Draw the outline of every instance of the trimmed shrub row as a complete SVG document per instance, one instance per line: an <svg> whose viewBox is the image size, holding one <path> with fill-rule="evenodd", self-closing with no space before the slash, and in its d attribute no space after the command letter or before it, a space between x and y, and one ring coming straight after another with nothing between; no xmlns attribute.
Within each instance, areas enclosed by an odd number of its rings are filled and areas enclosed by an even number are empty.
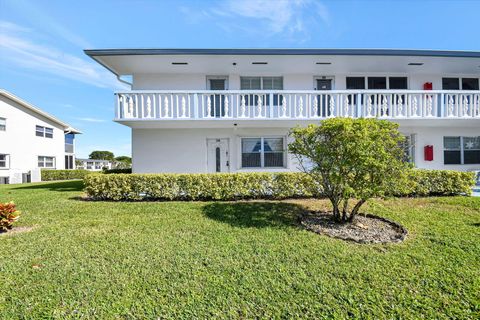
<svg viewBox="0 0 480 320"><path fill-rule="evenodd" d="M132 173L132 169L130 168L118 168L116 169L107 169L102 171L103 173L108 174L130 174Z"/></svg>
<svg viewBox="0 0 480 320"><path fill-rule="evenodd" d="M415 169L409 172L411 185L409 187L411 191L408 195L423 196L448 196L462 194L470 194L475 183L475 172L464 172L449 170L427 170Z"/></svg>
<svg viewBox="0 0 480 320"><path fill-rule="evenodd" d="M54 170L42 169L41 172L41 180L44 181L64 180L83 179L86 175L91 174L91 172L87 170Z"/></svg>
<svg viewBox="0 0 480 320"><path fill-rule="evenodd" d="M309 175L298 173L280 173L276 174L266 173L222 173L220 174L134 174L90 175L85 178L85 190L89 196L95 199L116 200L140 200L144 199L159 200L226 200L249 199L276 199L321 196L321 191Z"/></svg>
<svg viewBox="0 0 480 320"><path fill-rule="evenodd" d="M318 183L309 175L302 173L226 173L222 174L91 174L84 177L85 191L90 198L100 200L226 200L249 199L276 199L322 197L322 190ZM408 187L408 191L395 196L416 196L470 194L473 183L473 173L450 171L424 170L411 170L411 183Z"/></svg>

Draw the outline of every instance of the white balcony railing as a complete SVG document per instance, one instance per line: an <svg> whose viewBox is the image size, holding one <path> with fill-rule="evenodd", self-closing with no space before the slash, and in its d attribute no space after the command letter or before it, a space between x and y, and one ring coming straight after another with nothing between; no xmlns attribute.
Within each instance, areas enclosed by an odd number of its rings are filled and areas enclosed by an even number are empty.
<svg viewBox="0 0 480 320"><path fill-rule="evenodd" d="M469 118L480 119L480 91L440 91L388 90L298 91L237 91L230 90L226 91L129 91L116 93L116 120L185 120L199 119L208 120L231 119L305 119L319 119L333 117L375 117L391 119L400 119Z"/></svg>

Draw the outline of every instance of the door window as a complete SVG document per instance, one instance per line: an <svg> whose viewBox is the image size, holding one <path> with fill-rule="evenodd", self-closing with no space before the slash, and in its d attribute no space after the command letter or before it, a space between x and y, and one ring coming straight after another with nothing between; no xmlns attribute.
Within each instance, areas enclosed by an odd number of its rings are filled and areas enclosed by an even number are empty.
<svg viewBox="0 0 480 320"><path fill-rule="evenodd" d="M221 117L225 116L225 105L224 105L226 97L222 94L214 94L210 96L212 107L211 106L210 116L215 117ZM226 88L226 79L209 79L209 82L210 90L225 90Z"/></svg>

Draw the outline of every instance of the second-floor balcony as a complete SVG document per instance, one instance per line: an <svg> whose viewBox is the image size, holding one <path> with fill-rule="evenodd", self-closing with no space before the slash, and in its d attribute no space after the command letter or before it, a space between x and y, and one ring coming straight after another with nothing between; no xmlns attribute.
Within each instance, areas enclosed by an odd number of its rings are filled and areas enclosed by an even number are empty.
<svg viewBox="0 0 480 320"><path fill-rule="evenodd" d="M207 90L191 91L175 91L128 91L116 93L115 121L153 120L219 120L318 120L334 117L374 117L388 119L480 119L480 91L456 91L434 90L425 91L409 90L342 90L320 91L294 91L288 90L268 91L227 90L219 91Z"/></svg>

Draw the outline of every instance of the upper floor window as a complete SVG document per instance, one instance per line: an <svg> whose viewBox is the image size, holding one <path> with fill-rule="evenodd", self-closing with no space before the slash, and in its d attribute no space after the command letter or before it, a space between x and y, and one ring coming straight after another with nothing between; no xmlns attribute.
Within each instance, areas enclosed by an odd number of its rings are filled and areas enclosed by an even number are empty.
<svg viewBox="0 0 480 320"><path fill-rule="evenodd" d="M396 90L404 90L408 89L408 81L407 77L346 77L346 89L358 90L369 89L383 90L387 89Z"/></svg>
<svg viewBox="0 0 480 320"><path fill-rule="evenodd" d="M243 90L283 90L283 77L240 77L240 89Z"/></svg>
<svg viewBox="0 0 480 320"><path fill-rule="evenodd" d="M73 153L74 151L74 139L75 135L71 133L67 134L65 134L65 152L68 153Z"/></svg>
<svg viewBox="0 0 480 320"><path fill-rule="evenodd" d="M477 78L453 78L447 77L449 78L442 78L442 89L445 90L479 90L479 79Z"/></svg>
<svg viewBox="0 0 480 320"><path fill-rule="evenodd" d="M0 131L6 131L6 119L4 118L0 118Z"/></svg>
<svg viewBox="0 0 480 320"><path fill-rule="evenodd" d="M38 167L41 168L55 168L55 157L45 156L38 156Z"/></svg>
<svg viewBox="0 0 480 320"><path fill-rule="evenodd" d="M9 155L7 154L0 154L0 168L9 168Z"/></svg>
<svg viewBox="0 0 480 320"><path fill-rule="evenodd" d="M476 137L451 137L446 136L448 137L444 137L444 164L480 164L480 136Z"/></svg>
<svg viewBox="0 0 480 320"><path fill-rule="evenodd" d="M241 146L242 148L242 168L257 168L280 167L284 167L285 151L284 138L280 137L260 137L256 138L242 138Z"/></svg>
<svg viewBox="0 0 480 320"><path fill-rule="evenodd" d="M45 127L36 125L36 136L49 138L53 138L53 128Z"/></svg>
<svg viewBox="0 0 480 320"><path fill-rule="evenodd" d="M73 144L75 136L74 134L70 133L66 134L65 135L65 143L69 144Z"/></svg>
<svg viewBox="0 0 480 320"><path fill-rule="evenodd" d="M240 90L283 90L283 77L240 77ZM261 96L262 99L262 104L269 105L270 103L270 96L267 94L251 94L245 96L246 105L257 105ZM274 93L273 98L273 104L278 106L279 102L279 95Z"/></svg>

